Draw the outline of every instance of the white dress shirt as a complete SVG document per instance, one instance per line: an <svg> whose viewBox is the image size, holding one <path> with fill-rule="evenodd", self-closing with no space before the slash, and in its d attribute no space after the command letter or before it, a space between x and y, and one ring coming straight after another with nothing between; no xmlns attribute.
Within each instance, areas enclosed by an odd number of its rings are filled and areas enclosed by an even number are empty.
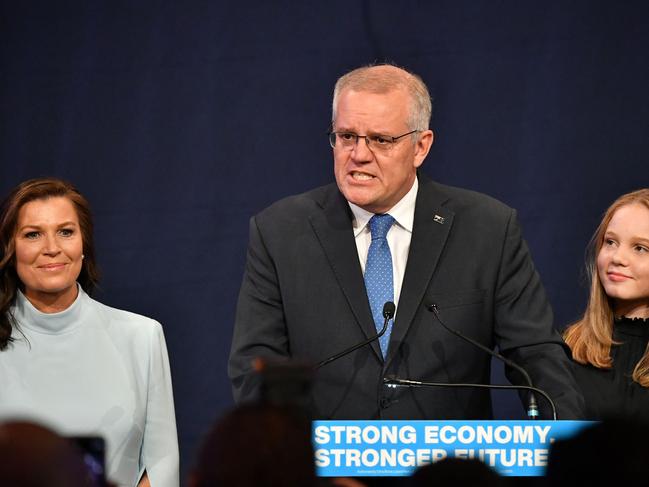
<svg viewBox="0 0 649 487"><path fill-rule="evenodd" d="M416 197L418 189L418 182L415 177L414 184L407 194L394 206L387 213L392 216L395 220L386 237L389 245L392 257L394 296L394 304L398 305L403 279L407 262L413 227ZM369 247L371 243L371 233L368 223L373 214L350 202L350 207L354 215L353 228L360 263L364 275Z"/></svg>

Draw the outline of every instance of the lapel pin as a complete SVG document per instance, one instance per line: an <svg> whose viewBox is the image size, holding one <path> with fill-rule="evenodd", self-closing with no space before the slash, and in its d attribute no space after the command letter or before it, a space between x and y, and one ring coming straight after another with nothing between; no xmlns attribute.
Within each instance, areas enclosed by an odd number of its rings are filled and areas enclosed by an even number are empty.
<svg viewBox="0 0 649 487"><path fill-rule="evenodd" d="M439 224L444 224L445 220L445 218L439 215L435 214L433 218L433 221Z"/></svg>

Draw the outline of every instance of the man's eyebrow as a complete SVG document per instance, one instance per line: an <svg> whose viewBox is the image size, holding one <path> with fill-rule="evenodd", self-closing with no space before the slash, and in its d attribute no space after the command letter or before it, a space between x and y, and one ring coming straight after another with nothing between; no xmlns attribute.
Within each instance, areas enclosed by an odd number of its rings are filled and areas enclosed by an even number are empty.
<svg viewBox="0 0 649 487"><path fill-rule="evenodd" d="M391 136L390 131L384 130L369 130L364 134L360 134L356 131L348 128L340 127L341 128L337 128L334 132L339 133L351 133L359 135L371 135L375 136L379 135L384 136Z"/></svg>

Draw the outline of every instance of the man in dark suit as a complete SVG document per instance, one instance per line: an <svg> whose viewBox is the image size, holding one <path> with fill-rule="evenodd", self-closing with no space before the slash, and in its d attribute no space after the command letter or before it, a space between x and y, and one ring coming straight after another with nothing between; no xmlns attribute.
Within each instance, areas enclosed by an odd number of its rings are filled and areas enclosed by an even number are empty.
<svg viewBox="0 0 649 487"><path fill-rule="evenodd" d="M238 304L229 368L236 401L254 399L260 386L251 364L257 356L271 361L290 358L314 364L377 333L382 324L381 307L386 300L397 303L396 315L384 337L317 370L310 399L313 417L325 419L490 419L492 411L488 390L467 388L389 388L382 381L388 376L443 383L490 383L490 356L442 328L429 308L435 304L444 323L487 346L494 347L529 371L535 386L547 391L556 403L561 419L580 417L583 403L574 383L563 342L553 328L552 313L518 225L515 211L488 196L435 183L418 171L434 140L429 124L432 101L421 78L393 66L376 66L356 69L339 79L334 92L331 143L333 150L336 183L281 200L251 219L248 257ZM507 369L508 379L520 385L522 377Z"/></svg>

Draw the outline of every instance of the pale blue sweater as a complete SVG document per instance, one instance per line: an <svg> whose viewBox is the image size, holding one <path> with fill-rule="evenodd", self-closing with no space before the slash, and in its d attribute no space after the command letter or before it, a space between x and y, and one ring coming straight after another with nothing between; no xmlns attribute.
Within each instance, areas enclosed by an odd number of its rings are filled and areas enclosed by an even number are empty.
<svg viewBox="0 0 649 487"><path fill-rule="evenodd" d="M179 487L179 457L169 362L162 328L158 322L142 316L108 307L92 299L79 287L78 297L70 307L62 312L48 314L40 312L19 292L12 312L21 331L13 330L14 341L7 350L0 352L0 418L21 418L39 422L64 435L99 435L105 438L107 445L107 470L109 479L120 486L135 486L143 471L147 471L152 487Z"/></svg>

